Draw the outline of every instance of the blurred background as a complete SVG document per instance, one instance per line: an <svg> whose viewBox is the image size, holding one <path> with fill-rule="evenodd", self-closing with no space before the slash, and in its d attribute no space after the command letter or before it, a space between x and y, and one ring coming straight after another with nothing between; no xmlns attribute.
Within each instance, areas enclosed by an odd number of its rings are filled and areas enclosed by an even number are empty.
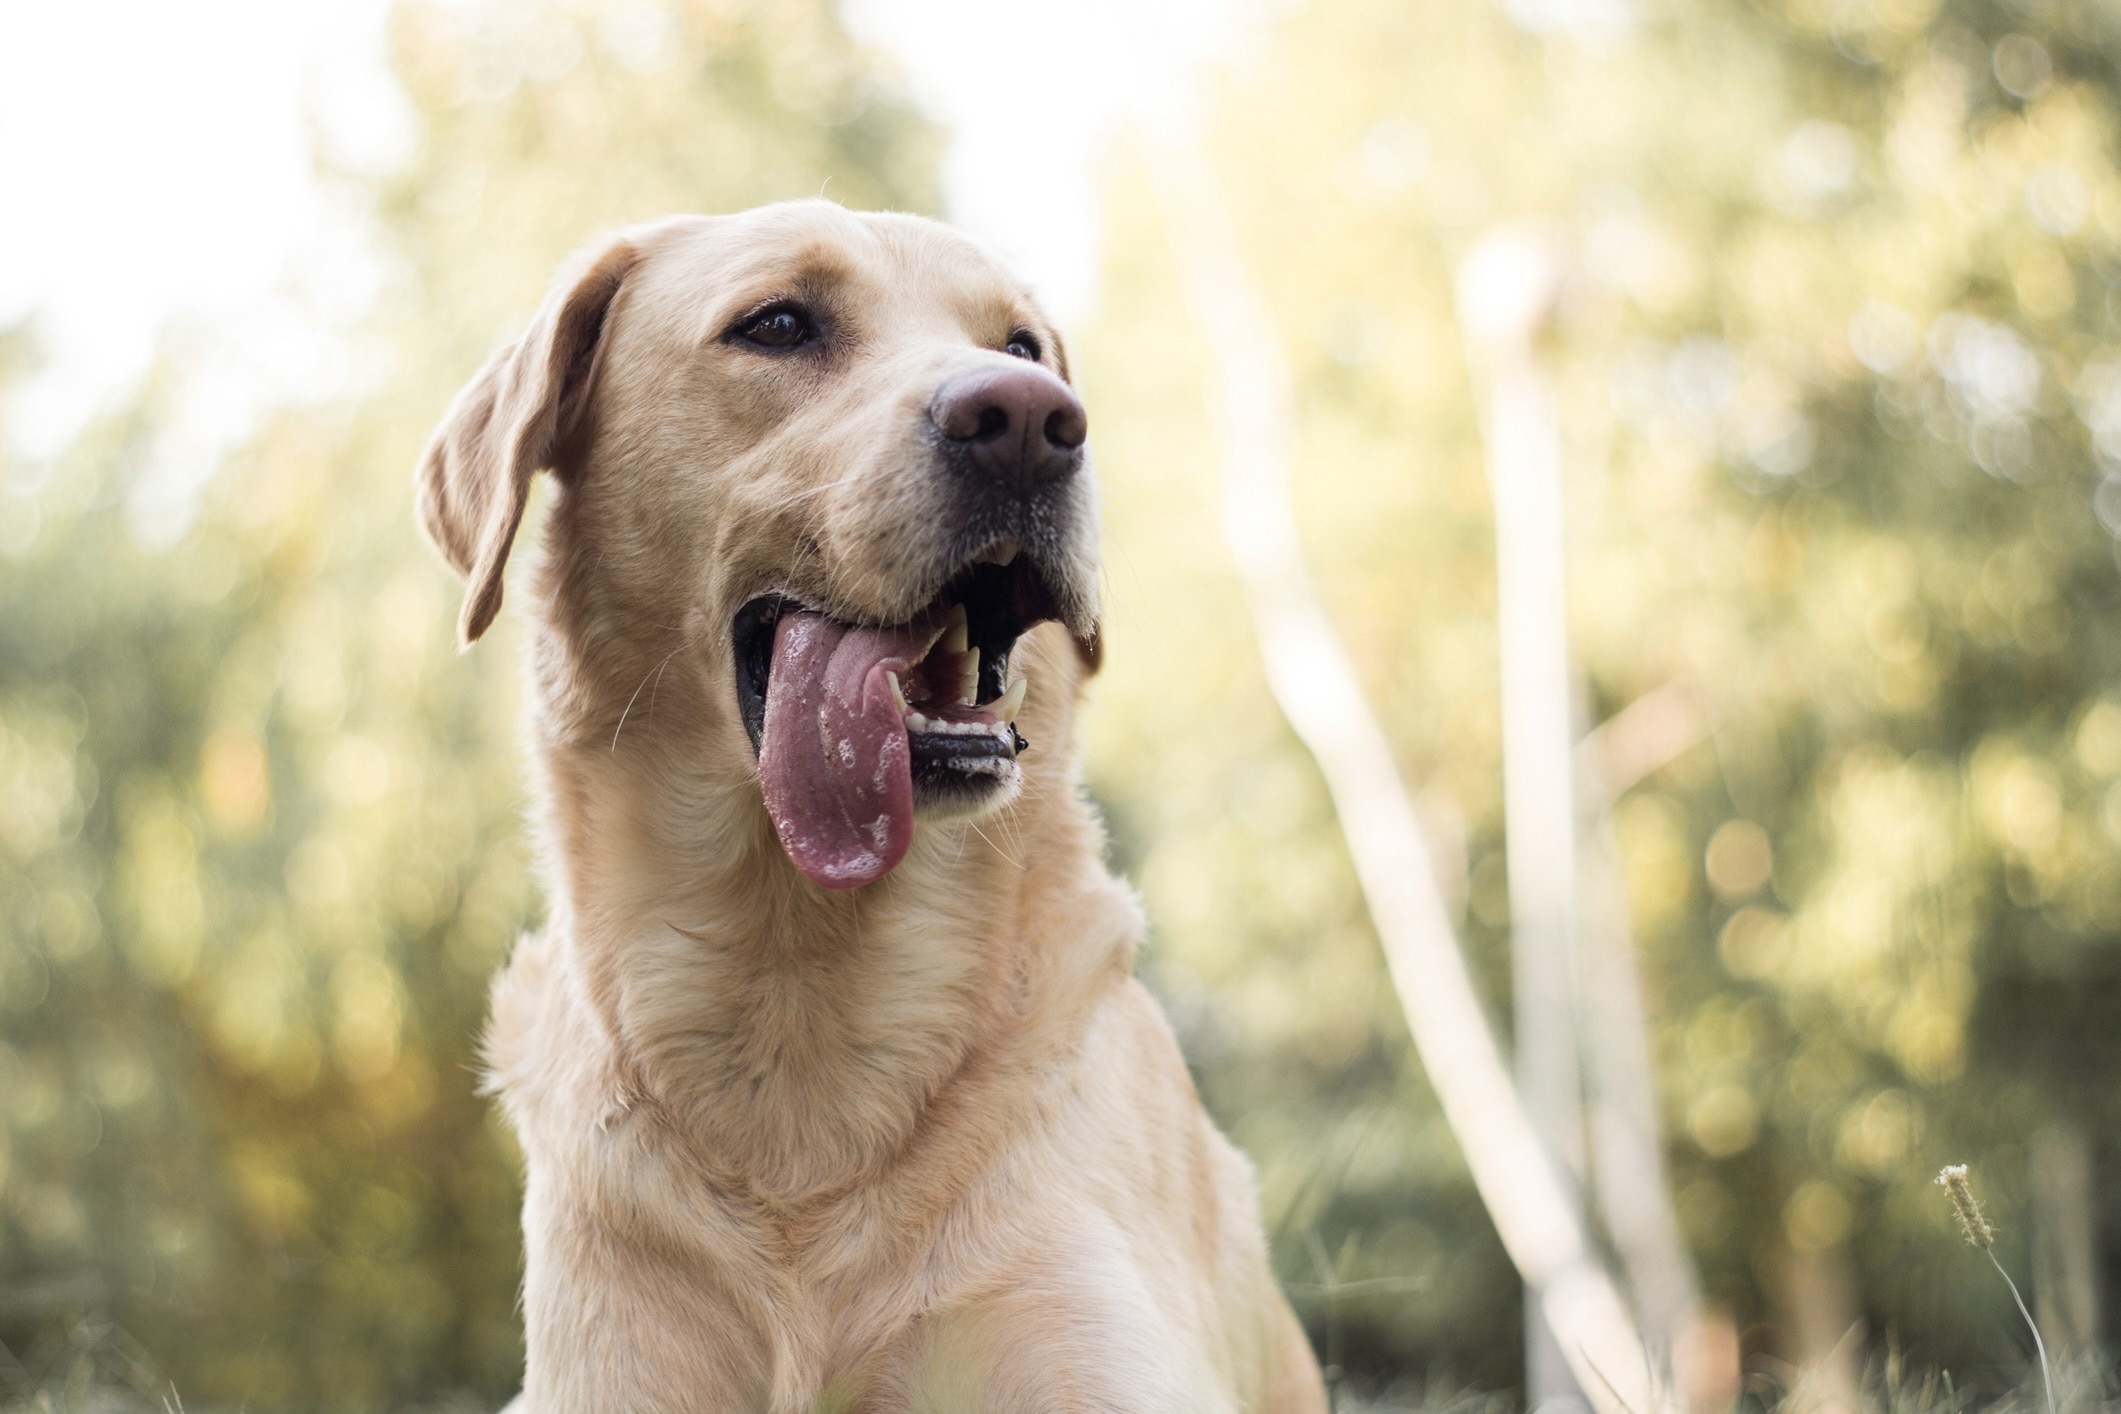
<svg viewBox="0 0 2121 1414"><path fill-rule="evenodd" d="M335 1411L496 1407L519 1380L517 1157L473 1084L486 978L539 910L522 841L514 624L456 655L457 586L413 531L409 474L425 434L488 349L520 331L560 256L606 226L811 195L954 218L1014 261L1060 314L1093 417L1107 525L1108 658L1087 718L1082 769L1154 924L1142 971L1168 1007L1209 1108L1257 1164L1276 1263L1348 1409L1526 1398L1523 1294L1410 1038L1331 798L1269 689L1218 492L1230 355L1210 329L1220 299L1263 311L1251 350L1286 408L1286 479L1318 592L1416 805L1446 909L1507 1046L1536 942L1561 978L1548 1140L1652 1338L1685 1353L1690 1403L1981 1404L2015 1396L2033 1347L2002 1286L1951 1229L1936 1170L1967 1162L2073 1400L2097 1399L2121 1227L2121 319L2121 11L2093 0L1203 0L1039 6L963 0L221 0L184 7L92 0L0 13L0 1401L0 1405ZM1578 765L1557 796L1573 907L1535 921L1527 811L1506 826L1496 505L1516 409L1535 409L1530 458L1553 472L1567 634L1541 639Z"/></svg>

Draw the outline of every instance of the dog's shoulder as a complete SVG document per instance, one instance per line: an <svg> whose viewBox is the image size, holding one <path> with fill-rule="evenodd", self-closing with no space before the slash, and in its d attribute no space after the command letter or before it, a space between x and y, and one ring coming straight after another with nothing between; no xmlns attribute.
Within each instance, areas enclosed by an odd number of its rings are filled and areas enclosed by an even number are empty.
<svg viewBox="0 0 2121 1414"><path fill-rule="evenodd" d="M495 973L489 989L489 1018L481 1049L483 1089L489 1094L504 1095L525 1085L543 1047L534 1040L550 1022L557 968L555 942L547 931L532 931L520 935L507 963Z"/></svg>
<svg viewBox="0 0 2121 1414"><path fill-rule="evenodd" d="M496 974L491 987L489 1019L481 1050L484 1092L497 1097L518 1137L528 1148L542 1131L577 1133L606 1130L632 1109L638 1097L614 1046L583 994L556 924L521 936L508 963Z"/></svg>

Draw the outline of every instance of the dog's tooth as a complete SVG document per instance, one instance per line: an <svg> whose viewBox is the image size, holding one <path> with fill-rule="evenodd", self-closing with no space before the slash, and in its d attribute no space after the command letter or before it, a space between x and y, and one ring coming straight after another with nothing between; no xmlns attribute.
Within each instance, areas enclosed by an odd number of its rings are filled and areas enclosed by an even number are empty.
<svg viewBox="0 0 2121 1414"><path fill-rule="evenodd" d="M1025 699L1029 678L1021 676L990 709L998 722L1013 723Z"/></svg>
<svg viewBox="0 0 2121 1414"><path fill-rule="evenodd" d="M887 677L892 696L895 704L902 714L910 712L910 706L904 694L898 674L887 670Z"/></svg>
<svg viewBox="0 0 2121 1414"><path fill-rule="evenodd" d="M976 705L981 661L980 651L975 647L962 655L959 661L959 680L957 701L965 705Z"/></svg>
<svg viewBox="0 0 2121 1414"><path fill-rule="evenodd" d="M926 731L929 727L929 721L924 715L916 711L909 710L905 717L905 724L910 731Z"/></svg>
<svg viewBox="0 0 2121 1414"><path fill-rule="evenodd" d="M969 645L966 609L962 604L955 604L952 608L946 622L940 645L944 651L961 654L967 651Z"/></svg>

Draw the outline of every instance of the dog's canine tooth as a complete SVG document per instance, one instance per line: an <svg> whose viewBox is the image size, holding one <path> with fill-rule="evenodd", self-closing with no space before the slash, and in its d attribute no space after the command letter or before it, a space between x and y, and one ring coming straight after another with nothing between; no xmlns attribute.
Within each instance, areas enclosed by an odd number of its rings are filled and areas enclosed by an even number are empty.
<svg viewBox="0 0 2121 1414"><path fill-rule="evenodd" d="M896 707L903 713L911 712L910 706L904 694L900 680L896 672L887 671L887 677L892 696Z"/></svg>
<svg viewBox="0 0 2121 1414"><path fill-rule="evenodd" d="M961 656L959 663L959 680L957 702L968 706L977 705L978 681L982 659L980 651L976 646Z"/></svg>
<svg viewBox="0 0 2121 1414"><path fill-rule="evenodd" d="M943 651L960 654L966 652L969 645L966 609L963 604L952 605L939 645Z"/></svg>
<svg viewBox="0 0 2121 1414"><path fill-rule="evenodd" d="M909 710L905 717L905 724L910 731L926 731L930 725L927 718L921 713Z"/></svg>
<svg viewBox="0 0 2121 1414"><path fill-rule="evenodd" d="M1004 723L1013 723L1025 699L1028 683L1027 676L1019 676L1016 681L991 708L997 721Z"/></svg>

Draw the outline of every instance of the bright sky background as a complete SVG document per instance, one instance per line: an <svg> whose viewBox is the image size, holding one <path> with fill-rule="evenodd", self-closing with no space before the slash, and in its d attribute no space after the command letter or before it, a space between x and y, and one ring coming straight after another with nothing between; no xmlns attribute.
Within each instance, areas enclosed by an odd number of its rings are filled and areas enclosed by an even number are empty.
<svg viewBox="0 0 2121 1414"><path fill-rule="evenodd" d="M382 0L191 0L71 0L64 4L0 4L0 185L10 208L0 227L0 321L35 314L53 366L19 404L20 432L35 451L61 444L85 414L141 373L161 330L175 322L216 348L217 369L200 381L206 422L241 421L254 375L278 367L291 379L318 372L319 334L364 300L357 238L310 177L307 133L312 115L327 122L349 148L386 161L410 140L407 118L388 81L382 50Z"/></svg>
<svg viewBox="0 0 2121 1414"><path fill-rule="evenodd" d="M327 389L345 367L335 335L361 313L374 282L356 213L339 210L309 174L313 133L343 160L382 166L402 158L417 135L387 69L382 31L389 0L81 0L0 4L0 186L9 206L0 226L0 324L35 315L51 364L11 409L18 437L35 453L62 447L87 414L138 378L159 339L175 334L195 353L177 482L202 474L264 401ZM944 188L953 219L996 247L1066 319L1083 314L1094 292L1097 217L1090 163L1102 134L1131 113L1183 105L1185 71L1226 44L1231 0L846 0L849 25L899 63L919 100L954 131Z"/></svg>

